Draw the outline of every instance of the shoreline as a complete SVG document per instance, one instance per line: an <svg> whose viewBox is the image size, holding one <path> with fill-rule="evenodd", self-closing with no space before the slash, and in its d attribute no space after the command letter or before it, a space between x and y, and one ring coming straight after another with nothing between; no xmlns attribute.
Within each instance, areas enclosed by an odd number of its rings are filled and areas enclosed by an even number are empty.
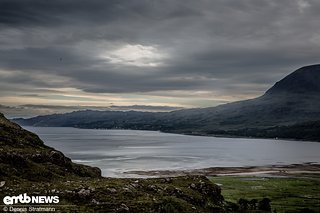
<svg viewBox="0 0 320 213"><path fill-rule="evenodd" d="M284 176L296 176L300 174L320 175L320 164L316 163L310 163L297 164L283 165L277 165L255 166L233 167L212 167L200 169L182 170L160 170L138 171L132 171L124 172L123 174L137 175L142 176L149 178L156 177L169 177L188 176L192 175L215 176L273 176L277 177Z"/></svg>

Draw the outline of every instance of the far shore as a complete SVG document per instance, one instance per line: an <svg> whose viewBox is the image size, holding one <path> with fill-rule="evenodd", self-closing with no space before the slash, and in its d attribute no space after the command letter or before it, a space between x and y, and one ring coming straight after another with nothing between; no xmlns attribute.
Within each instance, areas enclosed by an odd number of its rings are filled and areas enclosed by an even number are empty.
<svg viewBox="0 0 320 213"><path fill-rule="evenodd" d="M87 128L71 126L67 126L65 127L78 129L99 130L122 130L143 131L148 131L165 133L170 134L184 135L189 136L210 137L222 138L251 139L263 139L277 141L277 140L292 141L310 142L314 142L319 143L320 141L318 140L296 139L298 138L283 138L275 137L277 138L271 137L262 137L246 136L227 134L209 134L197 132L188 133L184 132L166 131L159 130L141 129L135 129L115 128L109 128L111 129L105 128ZM62 126L42 126L24 125L20 125L23 127L64 127ZM13 118L10 120L14 122Z"/></svg>
<svg viewBox="0 0 320 213"><path fill-rule="evenodd" d="M310 175L320 175L320 164L312 163L306 163L302 164L280 165L253 166L237 167L213 167L200 169L186 170L160 170L138 171L132 171L124 172L124 174L140 175L146 177L172 177L190 175L218 176L272 176L277 177L286 176L291 177L289 176Z"/></svg>

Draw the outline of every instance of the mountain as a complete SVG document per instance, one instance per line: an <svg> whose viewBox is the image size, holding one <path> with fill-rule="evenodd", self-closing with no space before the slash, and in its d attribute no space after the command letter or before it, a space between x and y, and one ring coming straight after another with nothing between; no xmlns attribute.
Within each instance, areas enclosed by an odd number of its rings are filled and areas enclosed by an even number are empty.
<svg viewBox="0 0 320 213"><path fill-rule="evenodd" d="M320 94L320 65L309 65L311 66L306 66L299 69L287 76L285 78L278 82L271 88L266 92L266 94L271 95L275 95L283 93L300 94Z"/></svg>
<svg viewBox="0 0 320 213"><path fill-rule="evenodd" d="M320 140L318 132L320 132L318 124L320 120L320 65L313 65L303 67L295 71L278 82L263 95L258 98L221 105L216 107L187 109L169 112L156 113L148 112L138 112L132 111L126 112L116 111L78 111L70 113L41 116L28 119L16 119L14 121L22 125L43 126L64 126L84 128L106 128L110 129L114 128L131 129L158 130L177 133L207 135L220 135L254 137L264 137L268 138L273 137L312 140ZM281 129L286 129L287 134L282 134ZM297 126L301 126L300 130L296 132ZM296 131L289 131L294 128Z"/></svg>
<svg viewBox="0 0 320 213"><path fill-rule="evenodd" d="M213 134L218 134L240 136L269 137L278 137L273 130L278 127L285 127L287 130L298 125L306 127L301 129L301 134L305 134L305 130L310 127L314 128L316 123L320 121L320 65L313 65L300 68L272 86L264 95L254 99L236 102L209 108L185 110L178 111L171 113L172 122L183 118L181 125L176 128L177 132L182 131L186 133ZM294 138L301 139L305 138L297 135L298 131L296 134L286 135L285 138ZM318 140L320 137L316 136L312 140ZM315 131L319 131L316 127Z"/></svg>

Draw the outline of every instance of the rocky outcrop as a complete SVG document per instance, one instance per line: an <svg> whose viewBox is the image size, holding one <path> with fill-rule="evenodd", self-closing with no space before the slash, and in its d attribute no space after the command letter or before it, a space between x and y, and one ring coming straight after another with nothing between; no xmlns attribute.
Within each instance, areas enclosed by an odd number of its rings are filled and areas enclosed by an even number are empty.
<svg viewBox="0 0 320 213"><path fill-rule="evenodd" d="M137 212L157 212L161 213L170 212L202 212L217 212L215 213L224 212L224 200L221 194L220 188L205 177L201 176L186 176L182 177L161 178L143 179L126 179L104 178L81 178L67 179L64 181L36 182L25 182L21 183L12 181L6 181L4 186L0 189L0 196L9 195L16 195L27 192L31 194L30 189L36 194L43 195L59 196L59 202L67 205L59 206L52 205L59 212Z"/></svg>
<svg viewBox="0 0 320 213"><path fill-rule="evenodd" d="M0 175L3 179L7 178L16 177L35 181L42 180L46 180L68 176L93 177L101 177L101 173L100 169L74 163L62 153L50 147L46 146L43 142L37 135L25 130L18 125L11 122L4 117L3 114L0 114Z"/></svg>

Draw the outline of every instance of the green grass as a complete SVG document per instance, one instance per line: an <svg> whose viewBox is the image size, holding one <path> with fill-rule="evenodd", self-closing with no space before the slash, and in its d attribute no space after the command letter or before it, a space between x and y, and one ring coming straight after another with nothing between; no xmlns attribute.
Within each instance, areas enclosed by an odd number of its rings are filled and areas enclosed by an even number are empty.
<svg viewBox="0 0 320 213"><path fill-rule="evenodd" d="M221 183L222 193L226 201L237 203L240 197L248 200L255 199L261 200L259 199L266 197L271 199L271 205L273 210L275 209L279 212L295 212L300 209L307 208L314 210L316 212L320 212L320 177L281 178L270 178L234 176L230 177L211 177L210 180L214 183Z"/></svg>

